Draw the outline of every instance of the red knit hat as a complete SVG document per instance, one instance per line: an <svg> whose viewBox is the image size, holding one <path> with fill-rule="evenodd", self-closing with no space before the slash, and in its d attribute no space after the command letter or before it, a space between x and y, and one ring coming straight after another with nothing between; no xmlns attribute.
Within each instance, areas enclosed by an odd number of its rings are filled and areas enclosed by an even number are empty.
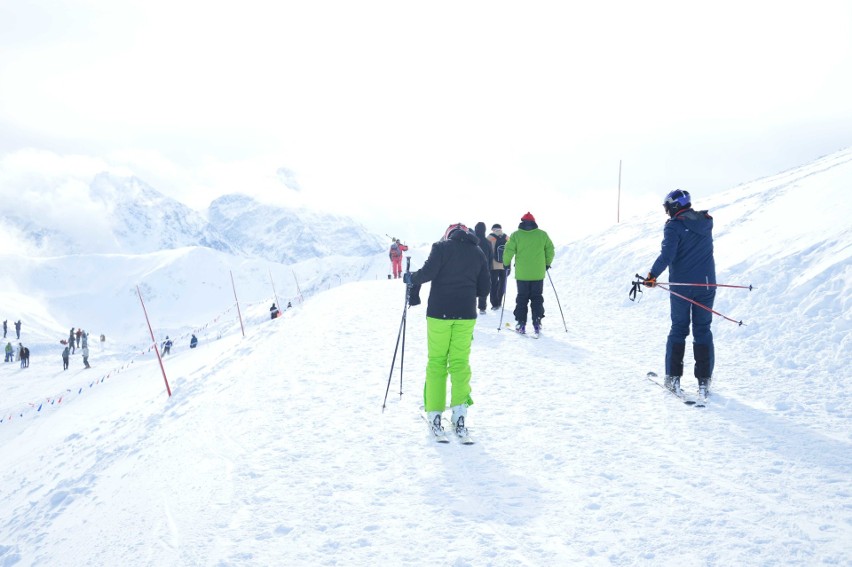
<svg viewBox="0 0 852 567"><path fill-rule="evenodd" d="M521 221L528 221L535 222L535 219L533 215L529 212L526 213L526 214L521 217Z"/></svg>

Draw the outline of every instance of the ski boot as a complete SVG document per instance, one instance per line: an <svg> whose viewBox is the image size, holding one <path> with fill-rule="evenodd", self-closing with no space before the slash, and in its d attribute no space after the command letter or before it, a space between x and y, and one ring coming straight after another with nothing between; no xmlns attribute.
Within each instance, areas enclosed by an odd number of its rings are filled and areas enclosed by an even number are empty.
<svg viewBox="0 0 852 567"><path fill-rule="evenodd" d="M665 378L664 385L667 389L671 391L677 395L681 395L681 391L680 382L681 376L674 376L666 375Z"/></svg>

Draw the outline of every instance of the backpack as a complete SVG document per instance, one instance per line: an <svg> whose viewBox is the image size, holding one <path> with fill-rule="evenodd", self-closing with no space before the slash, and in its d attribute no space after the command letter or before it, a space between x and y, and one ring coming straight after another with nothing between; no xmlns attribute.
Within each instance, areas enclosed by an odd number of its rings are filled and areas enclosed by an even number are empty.
<svg viewBox="0 0 852 567"><path fill-rule="evenodd" d="M499 236L495 236L494 261L502 263L507 236L504 234Z"/></svg>
<svg viewBox="0 0 852 567"><path fill-rule="evenodd" d="M394 242L391 246L390 256L394 257L398 257L402 255L398 244Z"/></svg>

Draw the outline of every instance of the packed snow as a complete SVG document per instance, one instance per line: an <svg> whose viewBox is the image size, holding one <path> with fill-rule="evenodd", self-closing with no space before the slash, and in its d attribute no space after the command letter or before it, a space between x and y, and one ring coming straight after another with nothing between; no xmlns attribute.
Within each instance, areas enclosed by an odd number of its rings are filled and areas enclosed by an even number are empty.
<svg viewBox="0 0 852 567"><path fill-rule="evenodd" d="M404 284L385 278L386 256L362 259L360 268L313 262L302 302L280 266L270 270L210 251L179 250L135 257L4 258L4 264L29 274L35 298L7 274L0 300L14 346L20 341L34 351L29 369L9 362L1 366L0 566L18 565L848 565L852 562L852 394L848 364L852 347L852 206L846 192L852 177L852 150L693 202L714 215L718 282L754 286L753 290L721 289L714 308L744 325L714 318L717 367L707 408L688 407L644 377L649 370L661 374L668 323L668 294L647 288L634 303L627 296L634 273L646 273L659 250L665 218L662 208L574 243L561 244L545 287L546 329L538 341L508 330L514 289L511 281L505 311L490 311L477 321L472 357L471 446L435 444L419 416L425 363L425 305L405 309ZM72 300L91 312L90 369L83 369L78 350L66 372L59 356L70 325L90 325L68 305L68 282L56 272L72 265L97 284L90 293L75 288ZM133 281L141 288L158 345L168 333L177 342L160 369ZM282 299L295 300L278 320L269 318L273 274ZM412 249L412 270L421 267L429 247ZM122 321L102 344L97 337L111 319ZM23 319L22 341L15 340L13 323ZM192 331L201 339L197 349L187 348ZM229 285L233 269L240 309Z"/></svg>

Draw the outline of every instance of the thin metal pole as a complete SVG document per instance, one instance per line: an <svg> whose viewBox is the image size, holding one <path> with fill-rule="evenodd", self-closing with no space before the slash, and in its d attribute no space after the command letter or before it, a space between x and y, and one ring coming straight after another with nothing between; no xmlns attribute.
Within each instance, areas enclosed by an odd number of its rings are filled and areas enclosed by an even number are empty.
<svg viewBox="0 0 852 567"><path fill-rule="evenodd" d="M238 316L240 321L242 334L243 338L245 338L245 334L243 321L241 315L241 313L234 282L232 271L229 271L231 278L236 304L238 312Z"/></svg>
<svg viewBox="0 0 852 567"><path fill-rule="evenodd" d="M279 313L280 311L280 303L277 296L277 291L276 293L273 277L272 279L271 269L269 269L269 273L271 284L272 286L276 304L279 308Z"/></svg>
<svg viewBox="0 0 852 567"><path fill-rule="evenodd" d="M620 223L620 197L621 189L622 167L622 160L619 160L618 188L617 211L617 223Z"/></svg>
<svg viewBox="0 0 852 567"><path fill-rule="evenodd" d="M139 287L137 285L137 293L140 300L149 330L150 334L161 369L169 398L172 395L164 367L161 355L160 355L150 322Z"/></svg>

